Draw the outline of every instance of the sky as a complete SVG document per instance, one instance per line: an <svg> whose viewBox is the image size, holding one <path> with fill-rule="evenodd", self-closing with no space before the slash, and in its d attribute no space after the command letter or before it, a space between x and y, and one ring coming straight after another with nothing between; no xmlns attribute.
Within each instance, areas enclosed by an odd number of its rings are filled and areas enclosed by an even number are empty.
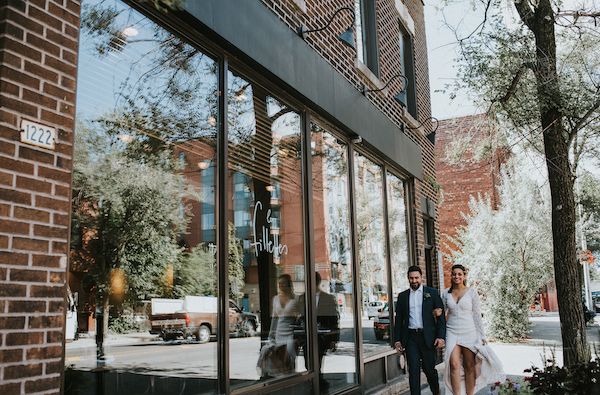
<svg viewBox="0 0 600 395"><path fill-rule="evenodd" d="M484 108L473 101L473 96L465 92L458 92L455 99L451 100L450 96L451 88L446 92L441 92L448 84L452 84L457 78L456 69L457 46L455 37L447 25L460 26L461 31L470 32L482 21L482 14L480 10L472 10L473 0L452 0L450 6L447 1L433 0L425 0L425 17L428 52L432 115L440 120L486 112ZM528 157L532 173L537 174L536 178L545 179L546 170L544 161L537 154L521 152ZM571 3L572 9L577 9L583 6L592 7L598 6L598 0L565 0L564 5ZM582 167L600 178L600 167L596 161L586 161ZM516 12L509 1L504 14L516 17ZM441 3L446 3L442 10Z"/></svg>
<svg viewBox="0 0 600 395"><path fill-rule="evenodd" d="M481 112L466 93L459 94L455 100L450 100L450 93L439 92L448 84L452 84L456 78L455 60L457 56L457 47L453 34L445 25L445 21L453 26L459 23L469 25L476 24L477 16L468 11L468 7L464 4L446 6L442 11L439 6L440 0L425 0L425 16L428 52L431 96L432 104L432 115L439 119L444 119L473 114Z"/></svg>

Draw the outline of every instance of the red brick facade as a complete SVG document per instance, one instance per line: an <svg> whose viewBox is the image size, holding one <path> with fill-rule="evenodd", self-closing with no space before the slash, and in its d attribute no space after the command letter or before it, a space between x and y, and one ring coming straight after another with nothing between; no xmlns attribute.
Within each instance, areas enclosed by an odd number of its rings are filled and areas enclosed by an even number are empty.
<svg viewBox="0 0 600 395"><path fill-rule="evenodd" d="M0 2L0 259L0 387L2 394L28 393L55 393L60 390L63 367L65 286L69 232L70 192L73 143L76 67L80 5L78 1L27 1L13 0ZM55 128L58 132L54 151L20 142L20 126L23 119Z"/></svg>
<svg viewBox="0 0 600 395"><path fill-rule="evenodd" d="M0 393L60 393L64 360L66 272L68 264L71 180L80 5L76 0L5 0L0 2L0 348ZM364 84L371 89L378 89L400 71L399 33L401 17L396 5L403 5L414 23L414 51L418 120L413 119L393 98L403 85L400 79L395 80L386 91L366 94L372 103L401 128L408 124L407 135L421 147L423 155L424 181L414 180L413 216L418 262L424 267L424 237L421 201L426 197L436 202L434 146L424 137L428 132L420 124L431 125L427 121L431 115L423 2L419 0L381 0L376 2L378 45L380 73L378 82L366 76L356 65L356 54L333 38L347 27L351 16L345 15L335 19L331 28L307 36L306 41L349 81L359 87ZM336 0L324 2L316 0L262 1L294 31L301 24L310 27L321 27L339 7L353 7L353 0ZM55 148L51 150L21 143L21 120L33 121L56 129L58 134ZM306 5L306 12L299 8L298 4Z"/></svg>
<svg viewBox="0 0 600 395"><path fill-rule="evenodd" d="M463 215L469 213L469 201L472 196L489 196L493 207L497 209L498 201L498 185L501 165L506 162L507 154L506 150L498 149L480 159L474 157L474 151L470 149L460 155L460 158L448 158L448 154L452 147L452 142L470 135L469 146L476 146L478 141L484 139L495 132L495 125L484 115L474 115L440 121L436 135L436 163L437 181L441 187L441 202L438 208L438 224L440 231L440 248L443 255L444 279L445 286L450 286L450 279L449 275L451 263L447 257L456 247L450 239L456 236L458 228L465 225Z"/></svg>
<svg viewBox="0 0 600 395"><path fill-rule="evenodd" d="M399 47L400 23L405 23L396 7L396 3L406 8L414 24L414 57L418 120L414 119L409 113L393 100L393 96L402 88L402 79L395 79L384 92L366 93L371 102L401 128L403 123L407 124L406 134L421 147L423 156L424 181L415 180L414 211L418 263L425 269L423 222L421 212L427 210L420 205L423 197L436 202L435 181L436 177L434 146L425 136L429 133L431 110L429 87L427 52L423 2L419 0L396 1L392 0L376 0L379 67L379 83L377 87L356 65L356 53L346 47L335 37L347 28L352 19L350 13L342 13L334 19L330 28L306 36L306 42L357 88L364 84L370 89L376 89L385 84L400 71L400 51ZM282 1L262 0L280 19L294 30L301 25L311 28L318 28L324 26L334 12L342 7L354 7L354 0L321 1L315 0L290 0ZM437 282L437 272L434 266L434 281ZM297 4L305 4L306 12L301 8Z"/></svg>

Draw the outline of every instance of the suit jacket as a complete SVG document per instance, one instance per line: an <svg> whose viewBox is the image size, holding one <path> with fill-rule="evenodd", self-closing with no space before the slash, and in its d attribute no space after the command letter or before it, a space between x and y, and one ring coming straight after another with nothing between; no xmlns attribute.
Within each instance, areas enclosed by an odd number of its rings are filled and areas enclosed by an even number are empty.
<svg viewBox="0 0 600 395"><path fill-rule="evenodd" d="M324 292L320 292L317 307L317 321L318 329L331 331L328 335L322 336L327 343L339 341L339 314L337 308L337 303L335 297L332 295Z"/></svg>
<svg viewBox="0 0 600 395"><path fill-rule="evenodd" d="M339 316L336 300L334 296L325 292L320 292L316 312L317 326L320 331L319 336L319 342L327 345L333 342L338 342L340 337ZM299 301L299 305L301 316L301 320L304 321L305 307L305 295L301 295Z"/></svg>
<svg viewBox="0 0 600 395"><path fill-rule="evenodd" d="M422 320L423 322L423 332L425 343L429 348L433 348L435 339L439 338L445 339L446 328L445 315L444 313L436 319L433 316L433 310L437 308L444 308L440 295L437 289L425 286L423 286ZM410 288L398 294L395 312L394 342L400 341L403 346L407 345L409 318L409 302Z"/></svg>

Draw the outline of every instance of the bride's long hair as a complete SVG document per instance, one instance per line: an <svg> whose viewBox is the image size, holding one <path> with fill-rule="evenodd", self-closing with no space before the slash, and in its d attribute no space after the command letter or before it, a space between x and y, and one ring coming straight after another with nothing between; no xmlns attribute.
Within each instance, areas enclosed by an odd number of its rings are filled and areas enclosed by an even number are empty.
<svg viewBox="0 0 600 395"><path fill-rule="evenodd" d="M459 269L463 271L464 275L468 274L467 273L467 271L465 267L461 264L454 264L451 268L451 274L455 269ZM448 290L448 293L452 293L452 292L454 288L454 284L451 280L451 285ZM463 280L463 283L466 287L467 283L466 280L467 279Z"/></svg>

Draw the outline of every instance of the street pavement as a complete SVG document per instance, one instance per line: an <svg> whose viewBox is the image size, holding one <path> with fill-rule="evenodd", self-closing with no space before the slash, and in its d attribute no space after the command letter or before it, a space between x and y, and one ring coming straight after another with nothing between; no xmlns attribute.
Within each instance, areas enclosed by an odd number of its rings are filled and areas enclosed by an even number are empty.
<svg viewBox="0 0 600 395"><path fill-rule="evenodd" d="M165 342L147 332L125 335L109 335L106 340L105 347L108 356L107 365L117 369L144 371L144 373L217 379L217 345L215 341L205 344L190 340L181 340ZM557 314L541 314L530 318L532 323L530 338L521 343L489 343L504 365L505 373L510 377L521 377L525 375L524 370L533 366L542 366L544 360L553 354L558 363L562 365L562 355L559 318ZM259 379L256 364L260 348L260 337L231 338L230 349L235 351L235 356L231 360L231 375L233 379L254 381ZM353 373L355 369L354 332L351 319L343 322L341 337L336 354L325 357L323 373ZM82 338L66 344L66 365L81 370L89 370L99 367L95 353L95 343L93 338ZM373 321L365 318L363 322L364 353L390 351L387 340L379 341L374 338ZM593 344L600 345L600 326L594 325L587 328L588 341ZM304 370L303 356L299 356L296 365L297 371ZM429 388L424 388L421 394L430 395ZM489 394L489 389L485 388L477 394ZM443 366L438 366L439 373L443 372Z"/></svg>
<svg viewBox="0 0 600 395"><path fill-rule="evenodd" d="M530 318L532 326L529 338L521 343L489 343L503 364L504 370L508 377L514 380L530 375L523 371L534 366L543 367L543 361L553 355L559 365L563 364L562 345L558 313L541 313ZM586 328L588 342L593 346L600 347L600 326L595 323ZM423 384L421 395L432 395L427 385ZM490 394L489 388L485 388L476 393L477 395ZM443 366L438 365L437 369L439 373L443 372ZM444 378L440 374L440 384ZM422 383L427 383L422 376ZM409 395L408 391L401 395ZM441 393L445 394L443 388ZM596 322L600 322L597 318Z"/></svg>

